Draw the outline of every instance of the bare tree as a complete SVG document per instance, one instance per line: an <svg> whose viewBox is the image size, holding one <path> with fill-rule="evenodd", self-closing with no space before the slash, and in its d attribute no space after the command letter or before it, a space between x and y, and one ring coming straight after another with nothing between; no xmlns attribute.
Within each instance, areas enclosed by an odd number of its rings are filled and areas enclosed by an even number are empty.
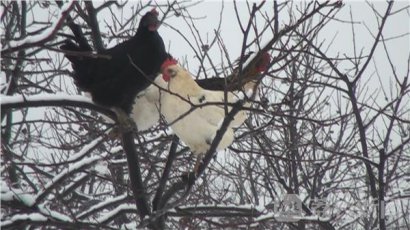
<svg viewBox="0 0 410 230"><path fill-rule="evenodd" d="M213 35L202 34L199 22L210 19L198 18L190 14L192 7L202 4L182 1L150 3L120 1L94 2L3 1L1 19L2 35L1 113L2 123L1 188L2 228L7 229L74 229L130 229L146 227L152 229L244 228L253 229L409 229L410 201L409 173L410 169L410 84L408 80L410 68L410 54L408 45L403 47L408 60L398 62L391 43L407 43L410 33L390 35L385 31L396 26L389 21L404 14L408 19L409 4L401 2L356 3L374 13L371 20L377 23L375 27L354 20L357 16L351 5L338 2L307 2L213 3L221 8L219 19L212 19L215 26ZM82 39L96 50L92 55L133 35L141 15L153 5L159 9L167 28L180 35L180 40L168 43L171 54L176 43L184 43L194 56L179 57L198 79L226 78L229 90L251 79L243 79L250 61L245 61L248 51L269 52L273 59L268 71L261 75L257 97L247 99L252 104L247 121L237 130L234 144L225 151L216 154L215 149L234 115L241 109L244 101L239 101L227 115L199 169L200 177L186 177L195 162L190 151L170 130L163 120L147 131L128 131L115 139L109 134L117 125L107 121L106 116L116 119L112 111L95 104L75 87L70 76L71 68L59 46L65 39ZM239 56L232 58L228 38L223 37L223 15L229 7L236 14L235 22L242 34ZM341 46L334 41L338 35L327 32L336 25L348 25L349 31L339 31L352 37ZM171 21L179 17L191 33L187 34ZM359 42L364 31L372 36L364 45ZM351 17L346 19L340 16L343 12Z"/></svg>

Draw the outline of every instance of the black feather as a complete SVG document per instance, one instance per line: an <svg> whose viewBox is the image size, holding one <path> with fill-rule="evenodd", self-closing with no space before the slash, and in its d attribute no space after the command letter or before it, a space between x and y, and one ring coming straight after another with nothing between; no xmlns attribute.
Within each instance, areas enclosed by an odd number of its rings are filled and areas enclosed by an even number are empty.
<svg viewBox="0 0 410 230"><path fill-rule="evenodd" d="M130 113L136 96L138 93L148 87L160 71L160 66L169 55L166 51L164 43L158 32L150 29L154 22L158 22L157 17L154 13L148 12L141 20L136 34L130 39L112 48L104 50L94 57L90 55L77 55L67 52L66 56L72 64L74 71L74 76L75 84L81 89L90 93L94 102L106 107L118 107L123 109L126 113ZM77 45L69 40L59 48L69 51L91 52L91 47L84 44ZM134 67L133 62L138 68Z"/></svg>
<svg viewBox="0 0 410 230"><path fill-rule="evenodd" d="M228 90L226 91L235 90L240 90L242 86L237 84L233 84L233 83L236 73L229 75L226 79L224 78L216 77L204 79L196 79L197 84L201 87L208 90L217 91L223 91ZM237 59L233 64L235 68L235 69L239 67L240 62L245 63L250 57L253 53L254 52L249 52L242 57Z"/></svg>

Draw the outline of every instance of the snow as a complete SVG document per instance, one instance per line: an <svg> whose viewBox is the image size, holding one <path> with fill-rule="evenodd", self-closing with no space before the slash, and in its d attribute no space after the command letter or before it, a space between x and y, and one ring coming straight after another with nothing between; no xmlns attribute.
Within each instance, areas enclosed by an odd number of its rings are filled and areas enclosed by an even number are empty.
<svg viewBox="0 0 410 230"><path fill-rule="evenodd" d="M119 213L123 210L135 210L133 211L137 212L136 206L133 204L122 204L120 205L111 211L110 211L107 213L106 213L99 218L97 219L96 223L102 223L108 220L113 216L114 216Z"/></svg>
<svg viewBox="0 0 410 230"><path fill-rule="evenodd" d="M288 222L308 221L318 221L325 222L330 221L330 218L326 218L315 215L310 216L286 215L280 212L276 213L269 212L271 213L264 214L254 219L255 222L267 221L265 220L274 219L279 221Z"/></svg>
<svg viewBox="0 0 410 230"><path fill-rule="evenodd" d="M24 95L19 95L7 96L2 94L1 97L0 103L1 105L5 105L19 103L27 102L48 101L56 101L67 100L71 101L80 102L93 103L91 99L87 97L79 95L71 95L64 93L59 93L53 94L43 93L45 94L32 95L28 96Z"/></svg>
<svg viewBox="0 0 410 230"><path fill-rule="evenodd" d="M71 0L66 0L67 3L62 6L59 12L56 20L53 20L53 22L51 26L40 33L32 36L29 36L21 40L13 40L6 44L3 50L9 49L16 48L23 45L30 44L34 44L45 40L48 38L52 37L58 30L64 20L65 14L66 16L71 9L75 1Z"/></svg>
<svg viewBox="0 0 410 230"><path fill-rule="evenodd" d="M113 159L115 160L110 160L111 164L115 165L116 164L126 164L127 162L127 160L125 159L117 159L119 160Z"/></svg>
<svg viewBox="0 0 410 230"><path fill-rule="evenodd" d="M7 184L3 181L4 180L0 181L1 187L1 201L9 201L16 200L20 201L28 207L31 207L37 203L39 198L48 190L61 180L74 171L88 165L105 157L109 154L105 153L99 155L90 157L82 160L78 162L70 164L69 167L64 170L58 174L51 180L45 185L43 190L38 192L37 195L32 195L25 192L19 189L9 188ZM73 220L68 216L63 214L52 210L46 209L45 204L41 204L37 206L40 213L32 214L14 215L10 220L4 221L1 226L6 226L16 221L24 220L39 221L46 221L48 216L63 221L70 222ZM72 159L78 160L80 158L80 154L76 154ZM92 144L97 145L98 139L89 144L87 147L91 146ZM80 153L86 153L85 149L90 149L84 147ZM123 196L118 198L124 198ZM106 201L107 204L110 201Z"/></svg>
<svg viewBox="0 0 410 230"><path fill-rule="evenodd" d="M7 92L8 90L9 85L7 81L5 72L3 71L1 71L0 76L0 92Z"/></svg>
<svg viewBox="0 0 410 230"><path fill-rule="evenodd" d="M60 213L52 210L47 209L44 205L38 205L39 211L40 209L41 214L52 217L54 219L55 219L66 222L72 222L72 219L66 215Z"/></svg>
<svg viewBox="0 0 410 230"><path fill-rule="evenodd" d="M0 226L6 226L12 224L13 222L25 220L38 221L47 221L47 216L49 216L55 219L68 222L73 220L71 218L65 215L55 211L50 210L44 207L44 205L37 205L38 209L41 213L24 214L20 214L14 215L9 220L3 221L2 222ZM19 195L15 194L12 198L17 198L27 205L29 207L34 204L34 196L28 195L27 194ZM4 202L5 200L3 194L2 194L1 198ZM9 193L6 198L10 198ZM15 193L18 190L14 190ZM3 185L2 188L3 190ZM27 200L22 200L25 199Z"/></svg>
<svg viewBox="0 0 410 230"><path fill-rule="evenodd" d="M97 138L89 143L85 145L84 146L79 152L75 154L70 156L67 160L67 162L71 162L76 161L80 159L86 155L89 151L97 145L103 140L103 137L101 136Z"/></svg>
<svg viewBox="0 0 410 230"><path fill-rule="evenodd" d="M106 161L100 160L99 162L98 160L93 169L97 175L104 176L110 176L111 174L111 173L108 167L108 162Z"/></svg>
<svg viewBox="0 0 410 230"><path fill-rule="evenodd" d="M31 206L34 204L34 200L35 200L34 196L26 193L21 190L17 189L13 189L6 192L3 191L3 187L4 187L2 184L2 188L1 199L3 201L7 201L18 200L30 207Z"/></svg>
<svg viewBox="0 0 410 230"><path fill-rule="evenodd" d="M207 204L198 204L198 205L191 206L193 205L183 206L178 206L179 209L191 209L200 208L198 209L205 208L203 209L210 208L222 208L239 210L242 209L246 210L247 209L255 209L261 212L261 209L265 209L263 207L259 206L258 207L252 204L238 205L225 205L215 204L211 205Z"/></svg>
<svg viewBox="0 0 410 230"><path fill-rule="evenodd" d="M34 196L27 193L20 189L9 188L9 187L5 181L1 180L0 182L1 196L1 201L11 201L16 200L20 201L26 205L28 206L32 206L34 203Z"/></svg>
<svg viewBox="0 0 410 230"><path fill-rule="evenodd" d="M30 214L14 214L10 220L2 221L0 225L2 227L10 225L15 222L20 221L28 220L40 222L43 221L47 221L47 217L46 217L43 215L37 213L34 213Z"/></svg>
<svg viewBox="0 0 410 230"><path fill-rule="evenodd" d="M122 151L123 147L122 149L122 146L114 146L116 147L112 147L110 151L112 154L118 153L118 152Z"/></svg>
<svg viewBox="0 0 410 230"><path fill-rule="evenodd" d="M286 215L285 212L278 211L276 212L269 212L265 213L254 219L255 222L259 222L264 221L271 219L275 219L280 221L295 222L302 220L307 221L330 221L330 218L317 216L317 215L306 216L300 215ZM224 205L216 204L212 205L204 204L200 204L192 206L179 206L178 209L190 209L198 211L201 209L214 208L219 208L228 210L232 208L232 211L239 211L243 210L244 211L248 210L250 211L256 209L260 213L266 212L266 208L260 205L256 206L252 204L238 205ZM174 208L169 212L177 212Z"/></svg>
<svg viewBox="0 0 410 230"><path fill-rule="evenodd" d="M126 199L128 195L127 194L123 194L123 195L118 196L111 199L106 200L95 205L90 207L89 209L77 215L77 218L82 218L90 213L91 213L96 210L100 209L105 206L106 206L111 203L113 203Z"/></svg>
<svg viewBox="0 0 410 230"><path fill-rule="evenodd" d="M123 230L122 229L126 230L133 229L138 229L137 224L134 222L126 224L119 229Z"/></svg>
<svg viewBox="0 0 410 230"><path fill-rule="evenodd" d="M109 154L105 152L99 155L90 157L69 165L68 168L64 169L45 185L43 190L38 193L35 199L36 203L38 200L42 195L45 192L49 189L54 186L54 184L61 180L66 176L75 171L81 168L91 164L105 157Z"/></svg>
<svg viewBox="0 0 410 230"><path fill-rule="evenodd" d="M54 186L55 184L74 171L88 165L105 157L109 154L108 153L104 153L99 155L90 157L69 165L70 166L58 174L51 180L45 185L43 190L38 192L37 195L32 195L25 192L19 189L15 189L9 188L5 182L3 181L0 182L1 186L1 201L9 201L16 200L20 201L28 207L31 207L37 203L39 198L48 190ZM43 204L37 206L42 214L64 221L71 221L71 218L63 214L54 211L48 210ZM19 215L21 216L15 216L12 218L19 218L26 219L31 217ZM11 223L16 220L10 219Z"/></svg>
<svg viewBox="0 0 410 230"><path fill-rule="evenodd" d="M89 175L85 173L79 173L71 182L60 189L57 194L62 194L66 191L70 189L71 189L71 187L76 185L76 183L84 179ZM51 195L50 196L51 198Z"/></svg>
<svg viewBox="0 0 410 230"><path fill-rule="evenodd" d="M166 129L162 129L158 131L150 133L150 134L145 137L145 141L148 142L154 141L159 139L163 137L165 137L169 135L172 135L173 133L172 129L169 127L164 128Z"/></svg>

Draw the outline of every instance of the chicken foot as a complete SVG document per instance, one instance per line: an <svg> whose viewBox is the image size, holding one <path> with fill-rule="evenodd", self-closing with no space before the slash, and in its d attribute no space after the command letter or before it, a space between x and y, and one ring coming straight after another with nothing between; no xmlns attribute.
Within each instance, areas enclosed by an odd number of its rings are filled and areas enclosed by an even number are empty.
<svg viewBox="0 0 410 230"><path fill-rule="evenodd" d="M197 158L196 159L196 160L193 171L187 172L187 173L182 175L182 180L191 185L193 184L198 177L199 175L199 167L203 159L204 154L200 153L202 154L195 154Z"/></svg>

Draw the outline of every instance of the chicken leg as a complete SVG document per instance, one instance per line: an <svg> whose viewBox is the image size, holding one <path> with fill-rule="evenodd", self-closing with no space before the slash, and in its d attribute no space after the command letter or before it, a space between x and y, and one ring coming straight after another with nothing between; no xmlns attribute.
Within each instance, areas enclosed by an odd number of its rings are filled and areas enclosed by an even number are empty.
<svg viewBox="0 0 410 230"><path fill-rule="evenodd" d="M199 167L203 159L204 155L204 153L199 153L201 154L197 154L197 158L194 166L194 173L195 177L199 176L199 171L198 173Z"/></svg>
<svg viewBox="0 0 410 230"><path fill-rule="evenodd" d="M112 110L115 112L119 126L119 131L122 133L129 132L133 130L135 126L134 122L133 121L125 112L125 111L120 108L116 107L115 106Z"/></svg>

